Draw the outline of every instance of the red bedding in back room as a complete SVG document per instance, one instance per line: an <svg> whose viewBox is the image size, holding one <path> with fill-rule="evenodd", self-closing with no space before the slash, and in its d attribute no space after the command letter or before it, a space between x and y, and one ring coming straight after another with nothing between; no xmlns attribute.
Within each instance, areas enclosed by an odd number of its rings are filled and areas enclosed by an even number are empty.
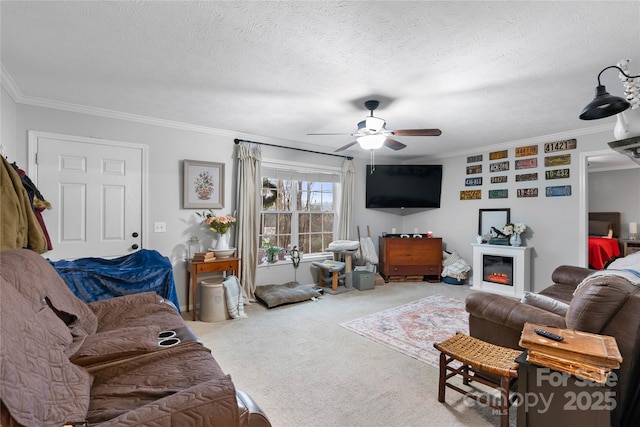
<svg viewBox="0 0 640 427"><path fill-rule="evenodd" d="M589 267L600 270L604 268L604 266L611 258L620 256L620 250L617 238L616 239L604 237L595 237L589 236L588 242L589 262Z"/></svg>

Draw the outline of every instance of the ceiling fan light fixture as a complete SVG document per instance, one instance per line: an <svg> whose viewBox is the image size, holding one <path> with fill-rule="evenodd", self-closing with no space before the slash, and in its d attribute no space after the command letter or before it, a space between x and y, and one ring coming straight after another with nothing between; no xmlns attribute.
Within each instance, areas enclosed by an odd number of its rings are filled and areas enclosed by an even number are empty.
<svg viewBox="0 0 640 427"><path fill-rule="evenodd" d="M386 139L386 135L378 134L376 135L366 135L358 137L357 140L362 149L372 150L381 148L384 143Z"/></svg>
<svg viewBox="0 0 640 427"><path fill-rule="evenodd" d="M381 131L384 127L385 125L385 120L377 117L371 116L370 116L366 118L365 123L365 131L369 133L377 133Z"/></svg>

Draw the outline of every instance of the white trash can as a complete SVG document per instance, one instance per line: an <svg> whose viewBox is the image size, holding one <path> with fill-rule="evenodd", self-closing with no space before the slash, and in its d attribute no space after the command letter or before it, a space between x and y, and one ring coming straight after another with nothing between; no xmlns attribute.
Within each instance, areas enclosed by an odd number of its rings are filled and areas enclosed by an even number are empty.
<svg viewBox="0 0 640 427"><path fill-rule="evenodd" d="M216 278L214 279L205 279L200 282L200 320L207 322L220 322L231 318L228 312L225 295L224 286L221 278Z"/></svg>

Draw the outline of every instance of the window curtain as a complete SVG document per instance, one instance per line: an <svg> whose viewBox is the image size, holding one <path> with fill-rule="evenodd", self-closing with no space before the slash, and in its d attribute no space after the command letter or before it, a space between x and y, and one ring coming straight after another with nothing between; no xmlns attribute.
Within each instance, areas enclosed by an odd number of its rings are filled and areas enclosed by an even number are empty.
<svg viewBox="0 0 640 427"><path fill-rule="evenodd" d="M236 238L238 255L241 259L240 268L240 275L245 301L255 302L257 254L259 245L258 239L259 231L260 195L261 185L261 149L259 145L245 142L240 142L237 146L237 157L238 161L237 174L237 190L236 199L238 203L238 225L236 229Z"/></svg>
<svg viewBox="0 0 640 427"><path fill-rule="evenodd" d="M352 160L346 159L344 160L342 168L343 181L342 188L342 195L339 212L338 235L338 240L350 240L350 232L353 221L353 203L355 194L355 168Z"/></svg>

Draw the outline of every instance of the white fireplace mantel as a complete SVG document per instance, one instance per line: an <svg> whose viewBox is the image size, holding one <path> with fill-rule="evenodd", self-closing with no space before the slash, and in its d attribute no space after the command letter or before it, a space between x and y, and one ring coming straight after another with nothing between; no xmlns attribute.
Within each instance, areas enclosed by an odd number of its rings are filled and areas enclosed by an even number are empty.
<svg viewBox="0 0 640 427"><path fill-rule="evenodd" d="M511 246L472 243L473 249L473 284L470 289L498 294L520 299L526 291L530 291L530 261L531 247L521 246L517 247ZM513 272L512 285L505 285L484 280L483 273L484 266L483 259L484 255L500 256L513 258Z"/></svg>

